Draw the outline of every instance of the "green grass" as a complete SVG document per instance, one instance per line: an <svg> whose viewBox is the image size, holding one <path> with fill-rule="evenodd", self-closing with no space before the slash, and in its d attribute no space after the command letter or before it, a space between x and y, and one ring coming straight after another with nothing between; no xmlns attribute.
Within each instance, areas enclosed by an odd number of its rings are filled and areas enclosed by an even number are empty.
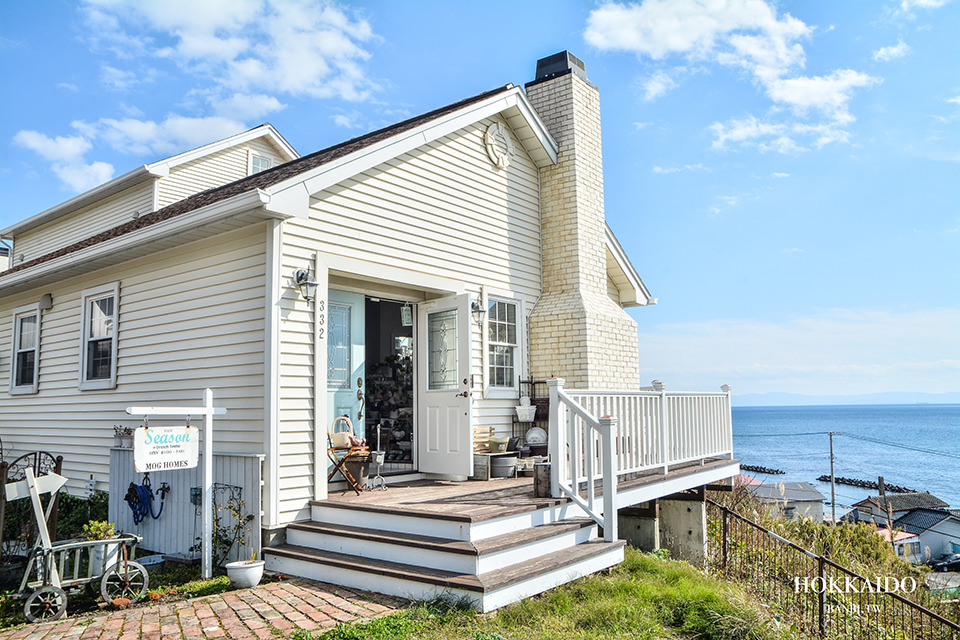
<svg viewBox="0 0 960 640"><path fill-rule="evenodd" d="M533 598L529 598L487 615L480 615L460 605L438 602L420 604L410 609L365 623L339 626L324 633L295 632L291 640L517 640L591 640L595 638L739 640L776 640L795 637L789 630L781 629L736 586L720 582L684 563L658 557L627 548L625 562L608 571L583 578Z"/></svg>

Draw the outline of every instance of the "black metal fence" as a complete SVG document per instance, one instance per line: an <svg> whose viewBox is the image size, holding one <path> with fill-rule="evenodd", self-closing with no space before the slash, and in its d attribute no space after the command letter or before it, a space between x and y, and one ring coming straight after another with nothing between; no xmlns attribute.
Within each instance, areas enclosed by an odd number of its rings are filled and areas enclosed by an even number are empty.
<svg viewBox="0 0 960 640"><path fill-rule="evenodd" d="M707 506L713 544L709 545L708 561L713 569L746 585L774 614L811 635L838 640L893 639L914 640L960 640L960 625L943 616L947 604L939 614L914 601L923 598L924 587L913 579L888 576L863 577L819 555L813 553L781 537L758 524L708 499ZM932 599L927 605L942 608Z"/></svg>

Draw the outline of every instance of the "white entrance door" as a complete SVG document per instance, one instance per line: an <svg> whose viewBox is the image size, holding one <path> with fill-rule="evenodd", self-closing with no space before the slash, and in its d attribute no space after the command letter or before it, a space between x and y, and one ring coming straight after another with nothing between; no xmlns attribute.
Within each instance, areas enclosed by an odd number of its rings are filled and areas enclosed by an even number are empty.
<svg viewBox="0 0 960 640"><path fill-rule="evenodd" d="M471 381L471 357L470 294L463 294L418 304L417 351L417 376L418 468L420 472L460 476L473 475L473 443Z"/></svg>
<svg viewBox="0 0 960 640"><path fill-rule="evenodd" d="M327 430L336 416L348 415L358 436L364 437L364 405L363 401L365 374L365 297L361 294L330 290L328 296L328 336L327 381L328 387L327 408Z"/></svg>

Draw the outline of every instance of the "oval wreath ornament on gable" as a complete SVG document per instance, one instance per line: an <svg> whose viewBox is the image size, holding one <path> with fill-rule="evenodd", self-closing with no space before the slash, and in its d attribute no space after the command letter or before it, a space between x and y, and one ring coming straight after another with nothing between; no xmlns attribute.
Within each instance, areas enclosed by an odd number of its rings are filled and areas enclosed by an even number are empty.
<svg viewBox="0 0 960 640"><path fill-rule="evenodd" d="M492 163L499 169L505 169L509 166L511 158L515 152L513 141L502 122L497 121L491 124L487 129L484 135L484 140L487 153Z"/></svg>

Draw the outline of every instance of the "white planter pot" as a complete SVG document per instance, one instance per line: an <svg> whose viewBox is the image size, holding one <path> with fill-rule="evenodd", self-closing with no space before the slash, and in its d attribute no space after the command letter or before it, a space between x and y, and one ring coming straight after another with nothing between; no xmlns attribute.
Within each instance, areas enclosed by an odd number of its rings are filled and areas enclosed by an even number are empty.
<svg viewBox="0 0 960 640"><path fill-rule="evenodd" d="M519 422L533 422L537 408L536 406L525 406L521 405L515 407L516 412Z"/></svg>
<svg viewBox="0 0 960 640"><path fill-rule="evenodd" d="M101 574L120 561L120 542L115 543L107 543L93 547L92 558L92 565L97 573Z"/></svg>
<svg viewBox="0 0 960 640"><path fill-rule="evenodd" d="M260 560L256 561L236 561L228 563L225 566L229 580L233 586L240 588L247 588L255 586L260 583L264 570L264 561Z"/></svg>

